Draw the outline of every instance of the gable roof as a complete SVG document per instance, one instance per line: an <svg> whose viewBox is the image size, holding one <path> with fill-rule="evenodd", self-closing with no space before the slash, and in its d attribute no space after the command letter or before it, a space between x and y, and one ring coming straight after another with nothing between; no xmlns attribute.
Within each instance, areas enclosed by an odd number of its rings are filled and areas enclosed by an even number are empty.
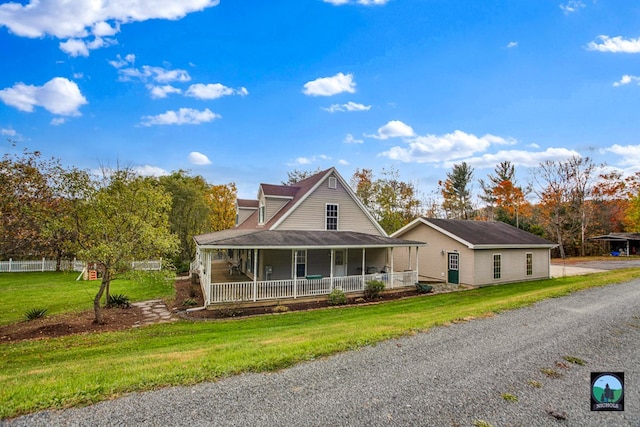
<svg viewBox="0 0 640 427"><path fill-rule="evenodd" d="M502 222L494 221L479 221L439 219L422 217L415 220L411 223L392 234L392 237L400 236L416 226L423 224L450 237L472 249L507 248L525 248L530 247L549 248L556 247L554 243L535 235Z"/></svg>
<svg viewBox="0 0 640 427"><path fill-rule="evenodd" d="M342 186L352 199L365 214L383 236L388 236L384 230L372 216L368 210L357 197L351 188L344 180L334 167L330 168L319 172L307 178L290 185L286 185L260 184L260 190L266 196L285 198L290 198L279 211L264 224L259 227L258 222L259 212L255 212L235 228L237 229L248 230L255 229L274 230L301 204L327 179L333 174L340 182Z"/></svg>
<svg viewBox="0 0 640 427"><path fill-rule="evenodd" d="M623 241L640 240L640 233L629 233L621 232L619 233L610 233L606 235L597 236L590 238L591 240L614 241Z"/></svg>

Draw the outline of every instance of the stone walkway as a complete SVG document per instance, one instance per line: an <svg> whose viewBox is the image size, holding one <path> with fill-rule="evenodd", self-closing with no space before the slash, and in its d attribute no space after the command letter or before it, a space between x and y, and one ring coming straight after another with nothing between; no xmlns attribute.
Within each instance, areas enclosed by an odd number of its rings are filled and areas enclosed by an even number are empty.
<svg viewBox="0 0 640 427"><path fill-rule="evenodd" d="M167 323L176 321L179 319L174 318L164 302L159 299L152 300L134 303L130 305L141 308L143 316L143 320L136 326L141 326L159 323Z"/></svg>

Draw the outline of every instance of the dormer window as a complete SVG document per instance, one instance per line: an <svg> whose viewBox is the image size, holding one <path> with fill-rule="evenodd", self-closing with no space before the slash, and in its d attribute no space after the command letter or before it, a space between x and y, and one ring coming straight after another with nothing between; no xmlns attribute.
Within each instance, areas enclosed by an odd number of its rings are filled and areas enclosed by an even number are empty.
<svg viewBox="0 0 640 427"><path fill-rule="evenodd" d="M338 230L338 204L326 204L326 230Z"/></svg>
<svg viewBox="0 0 640 427"><path fill-rule="evenodd" d="M264 224L265 220L265 206L263 201L261 201L259 207L259 224Z"/></svg>
<svg viewBox="0 0 640 427"><path fill-rule="evenodd" d="M337 178L335 177L329 177L328 182L328 187L332 189L336 189L337 187Z"/></svg>

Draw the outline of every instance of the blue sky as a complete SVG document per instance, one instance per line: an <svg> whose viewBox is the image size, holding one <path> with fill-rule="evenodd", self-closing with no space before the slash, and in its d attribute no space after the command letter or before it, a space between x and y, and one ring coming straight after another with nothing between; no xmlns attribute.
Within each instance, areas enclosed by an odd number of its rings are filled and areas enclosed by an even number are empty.
<svg viewBox="0 0 640 427"><path fill-rule="evenodd" d="M120 164L138 167L145 174L161 174L185 168L215 184L236 182L240 197L255 197L259 182L278 183L287 179L287 171L336 167L348 181L356 168L371 168L377 174L394 166L424 194L431 194L453 165L466 160L475 170L475 178L485 178L501 160L512 160L523 184L540 161L585 155L627 173L640 170L640 3L631 0L487 1L432 0L285 0L235 2L226 0L139 0L132 2L101 0L36 0L0 3L0 52L4 63L0 78L0 136L19 142L17 147L2 141L0 154L26 147L59 157L66 164L89 169Z"/></svg>

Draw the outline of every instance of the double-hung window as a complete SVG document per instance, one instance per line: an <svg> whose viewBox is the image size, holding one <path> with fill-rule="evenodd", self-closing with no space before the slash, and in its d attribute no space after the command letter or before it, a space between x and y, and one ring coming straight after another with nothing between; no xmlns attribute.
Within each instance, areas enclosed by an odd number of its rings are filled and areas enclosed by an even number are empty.
<svg viewBox="0 0 640 427"><path fill-rule="evenodd" d="M326 204L326 230L338 230L338 204Z"/></svg>
<svg viewBox="0 0 640 427"><path fill-rule="evenodd" d="M300 278L300 277L304 278L306 275L306 266L307 268L306 261L306 250L297 250L295 254L296 276Z"/></svg>
<svg viewBox="0 0 640 427"><path fill-rule="evenodd" d="M259 224L264 224L265 220L265 212L266 208L265 207L264 202L261 201L259 207Z"/></svg>
<svg viewBox="0 0 640 427"><path fill-rule="evenodd" d="M493 278L496 279L500 279L501 277L501 254L494 254L493 257Z"/></svg>
<svg viewBox="0 0 640 427"><path fill-rule="evenodd" d="M526 253L526 275L528 276L532 276L533 274L533 254L531 253Z"/></svg>

